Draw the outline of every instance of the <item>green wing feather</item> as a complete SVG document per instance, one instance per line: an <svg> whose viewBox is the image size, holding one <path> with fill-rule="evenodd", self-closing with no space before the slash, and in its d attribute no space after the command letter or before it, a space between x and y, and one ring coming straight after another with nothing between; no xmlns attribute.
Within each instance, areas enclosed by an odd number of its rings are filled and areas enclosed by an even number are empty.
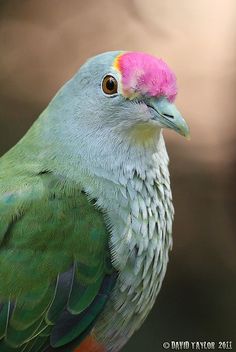
<svg viewBox="0 0 236 352"><path fill-rule="evenodd" d="M111 269L108 245L108 236L104 222L103 216L95 206L89 202L87 196L78 186L49 171L39 172L28 166L19 168L9 163L8 159L3 157L0 161L0 301L0 348L1 352L17 351L21 352L40 351L48 345L50 338L52 346L59 347L72 343L74 339L78 339L91 328L98 315L102 311L112 289L115 278ZM62 327L65 321L71 328L66 330Z"/></svg>

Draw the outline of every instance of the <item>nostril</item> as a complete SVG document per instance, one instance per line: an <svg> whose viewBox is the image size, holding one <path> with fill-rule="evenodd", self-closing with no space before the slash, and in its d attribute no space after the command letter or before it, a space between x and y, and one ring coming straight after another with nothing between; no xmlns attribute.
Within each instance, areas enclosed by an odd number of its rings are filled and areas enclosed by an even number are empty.
<svg viewBox="0 0 236 352"><path fill-rule="evenodd" d="M163 113L163 115L169 118L172 118L173 120L174 116L172 115L168 115L170 114Z"/></svg>

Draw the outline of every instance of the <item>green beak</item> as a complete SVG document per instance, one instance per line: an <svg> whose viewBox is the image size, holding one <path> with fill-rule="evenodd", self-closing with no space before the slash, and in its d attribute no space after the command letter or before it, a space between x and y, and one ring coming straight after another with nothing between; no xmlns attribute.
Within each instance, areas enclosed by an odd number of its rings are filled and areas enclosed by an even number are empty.
<svg viewBox="0 0 236 352"><path fill-rule="evenodd" d="M166 98L161 98L157 99L155 98L151 98L147 104L149 109L152 116L152 120L156 121L162 128L168 128L173 130L180 134L188 139L190 138L190 133L189 128L186 122L174 104L170 103Z"/></svg>

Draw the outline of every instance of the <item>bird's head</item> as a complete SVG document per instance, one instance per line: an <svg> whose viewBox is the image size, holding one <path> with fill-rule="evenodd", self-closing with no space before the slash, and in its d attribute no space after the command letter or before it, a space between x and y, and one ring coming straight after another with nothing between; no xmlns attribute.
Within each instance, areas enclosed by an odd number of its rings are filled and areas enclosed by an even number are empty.
<svg viewBox="0 0 236 352"><path fill-rule="evenodd" d="M74 83L77 84L78 104L78 108L86 120L87 125L95 124L97 129L100 126L113 128L118 133L125 133L126 137L130 137L134 141L144 141L151 138L159 132L161 128L168 128L173 130L184 136L189 137L189 130L185 121L175 106L174 102L177 92L176 79L174 74L164 61L153 56L140 52L122 52L108 52L94 57L88 60L81 68L75 77Z"/></svg>
<svg viewBox="0 0 236 352"><path fill-rule="evenodd" d="M104 53L89 59L79 70L72 79L63 86L49 105L39 122L42 126L43 134L46 138L45 143L50 143L50 147L59 144L64 146L60 149L61 153L67 153L72 160L71 154L87 160L103 162L109 167L113 163L125 157L129 159L132 153L138 160L141 154L145 160L144 153L154 152L162 139L160 133L162 128L169 128L188 138L189 132L187 124L174 104L177 91L175 75L163 61L145 53L117 51Z"/></svg>

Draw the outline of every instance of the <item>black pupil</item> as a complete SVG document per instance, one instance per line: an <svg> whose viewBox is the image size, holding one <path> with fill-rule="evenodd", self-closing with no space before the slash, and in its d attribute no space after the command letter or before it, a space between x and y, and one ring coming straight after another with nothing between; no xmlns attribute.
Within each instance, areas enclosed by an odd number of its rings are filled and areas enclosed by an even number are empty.
<svg viewBox="0 0 236 352"><path fill-rule="evenodd" d="M115 89L115 84L113 79L111 78L109 78L106 83L106 87L109 91L113 91L114 87Z"/></svg>

